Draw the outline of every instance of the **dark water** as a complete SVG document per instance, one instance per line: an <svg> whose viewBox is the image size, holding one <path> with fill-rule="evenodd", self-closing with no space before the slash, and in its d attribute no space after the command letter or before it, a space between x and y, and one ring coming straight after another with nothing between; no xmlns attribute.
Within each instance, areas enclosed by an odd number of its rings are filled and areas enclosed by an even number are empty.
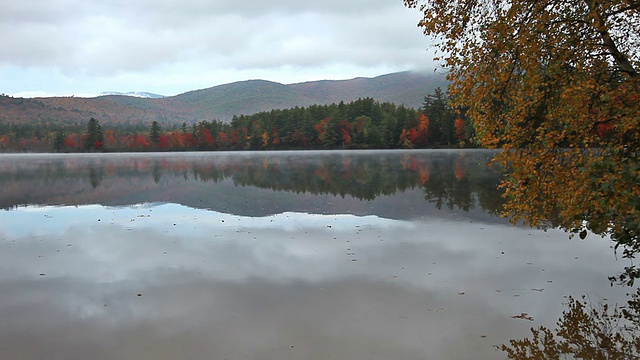
<svg viewBox="0 0 640 360"><path fill-rule="evenodd" d="M391 152L322 152L68 155L0 155L0 219L0 359L490 359L504 357L492 347L515 337L527 337L530 326L554 326L568 295L624 301L623 290L610 287L606 277L619 271L624 264L615 260L608 241L591 235L586 241L570 240L564 232L516 227L497 216L502 200L496 188L501 173L487 165L493 153L486 151L399 151Z"/></svg>

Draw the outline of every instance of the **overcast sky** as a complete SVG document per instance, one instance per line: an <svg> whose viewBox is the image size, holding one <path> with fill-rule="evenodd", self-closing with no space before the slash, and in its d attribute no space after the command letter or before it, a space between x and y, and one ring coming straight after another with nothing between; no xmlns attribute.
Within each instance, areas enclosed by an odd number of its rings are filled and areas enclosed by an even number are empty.
<svg viewBox="0 0 640 360"><path fill-rule="evenodd" d="M324 0L320 1L278 0L22 0L0 1L0 92L16 96L66 95L86 96L98 94L103 91L148 91L167 96L240 80L261 79L290 83L324 79L347 79L360 76L370 77L403 70L428 70L434 68L428 48L429 43L416 25L420 18L419 11L405 8L400 0Z"/></svg>

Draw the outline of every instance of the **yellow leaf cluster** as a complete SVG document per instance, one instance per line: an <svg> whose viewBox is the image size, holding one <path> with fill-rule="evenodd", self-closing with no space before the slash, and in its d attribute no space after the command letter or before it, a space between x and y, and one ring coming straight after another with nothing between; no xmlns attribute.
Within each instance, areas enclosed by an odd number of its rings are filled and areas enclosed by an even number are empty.
<svg viewBox="0 0 640 360"><path fill-rule="evenodd" d="M442 65L449 70L450 88L456 107L468 108L467 115L474 123L477 141L487 148L503 148L495 160L504 167L506 174L502 183L507 199L504 213L516 221L522 220L531 225L553 225L577 232L587 228L604 235L610 235L624 245L640 249L640 163L640 2L627 0L583 1L553 0L544 1L504 0L479 1L473 0L403 0L406 6L420 9L424 16L419 25L444 54Z"/></svg>

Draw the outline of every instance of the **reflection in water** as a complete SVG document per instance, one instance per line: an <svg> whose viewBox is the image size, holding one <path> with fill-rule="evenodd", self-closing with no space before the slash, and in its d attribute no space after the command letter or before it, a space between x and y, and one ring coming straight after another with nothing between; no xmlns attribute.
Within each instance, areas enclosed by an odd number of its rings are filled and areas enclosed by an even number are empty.
<svg viewBox="0 0 640 360"><path fill-rule="evenodd" d="M615 266L606 255L606 243L563 242L564 234L556 231L540 232L503 225L429 218L406 221L369 216L284 213L260 217L248 217L167 204L112 208L94 205L77 207L25 207L2 213L0 292L0 340L2 358L39 358L47 354L57 358L99 355L92 358L153 358L165 350L174 358L230 358L293 359L301 358L412 359L430 356L440 359L472 359L496 357L494 345L516 334L524 335L530 325L553 322L564 296L585 291L595 294L610 290L601 277ZM532 322L511 317L525 312L536 321Z"/></svg>
<svg viewBox="0 0 640 360"><path fill-rule="evenodd" d="M365 200L370 200L420 188L425 199L440 208L471 210L477 206L491 214L498 213L502 201L496 189L500 174L488 166L492 151L438 151L404 152L379 151L375 152L332 152L328 154L316 152L196 154L183 154L150 156L145 154L106 156L57 156L45 155L4 157L0 177L0 186L11 190L0 194L0 206L7 208L27 204L89 204L94 203L121 205L143 202L169 201L199 208L224 209L219 207L220 199L214 185L231 179L235 188L226 187L224 192L236 194L235 198L244 202L243 189L248 186L296 194L329 195ZM244 208L244 204L230 203L232 208ZM86 178L95 192L85 185ZM202 182L212 186L202 186Z"/></svg>
<svg viewBox="0 0 640 360"><path fill-rule="evenodd" d="M564 232L514 227L492 216L500 201L494 189L498 175L485 165L489 152L428 152L314 153L199 155L63 156L13 156L0 158L1 205L9 210L0 212L0 345L0 358L46 358L139 359L177 358L250 359L492 359L500 356L493 346L527 334L530 326L554 324L568 295L601 294L614 302L625 297L619 288L610 289L605 277L619 266L610 255L606 241L567 241Z"/></svg>
<svg viewBox="0 0 640 360"><path fill-rule="evenodd" d="M546 327L531 328L532 337L520 340L510 340L509 345L501 345L500 349L506 353L509 359L520 360L528 359L533 360L556 360L572 358L578 358L586 360L615 359L627 360L640 358L640 339L637 318L639 309L638 304L631 300L629 308L620 308L616 306L612 309L605 303L592 304L587 297L583 296L581 300L570 298L554 333Z"/></svg>
<svg viewBox="0 0 640 360"><path fill-rule="evenodd" d="M100 169L96 170L95 166L91 165L89 165L89 181L91 185L94 189L98 187L103 177Z"/></svg>

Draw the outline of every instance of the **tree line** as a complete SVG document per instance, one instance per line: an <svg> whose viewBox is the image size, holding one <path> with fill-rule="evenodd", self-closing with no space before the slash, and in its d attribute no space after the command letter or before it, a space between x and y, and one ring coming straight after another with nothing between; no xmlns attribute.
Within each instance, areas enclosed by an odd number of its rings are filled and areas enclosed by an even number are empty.
<svg viewBox="0 0 640 360"><path fill-rule="evenodd" d="M86 125L48 125L44 126L0 124L0 151L45 151L65 152L128 151L269 150L304 149L369 149L463 147L471 146L474 133L473 127L465 118L463 109L455 109L450 106L450 96L438 87L433 94L426 95L422 109L414 109L385 102L381 103L370 98L359 99L351 102L327 105L315 105L236 116L228 123L217 120L203 120L189 125L161 124L156 120L150 124L102 126L96 118L91 118Z"/></svg>

